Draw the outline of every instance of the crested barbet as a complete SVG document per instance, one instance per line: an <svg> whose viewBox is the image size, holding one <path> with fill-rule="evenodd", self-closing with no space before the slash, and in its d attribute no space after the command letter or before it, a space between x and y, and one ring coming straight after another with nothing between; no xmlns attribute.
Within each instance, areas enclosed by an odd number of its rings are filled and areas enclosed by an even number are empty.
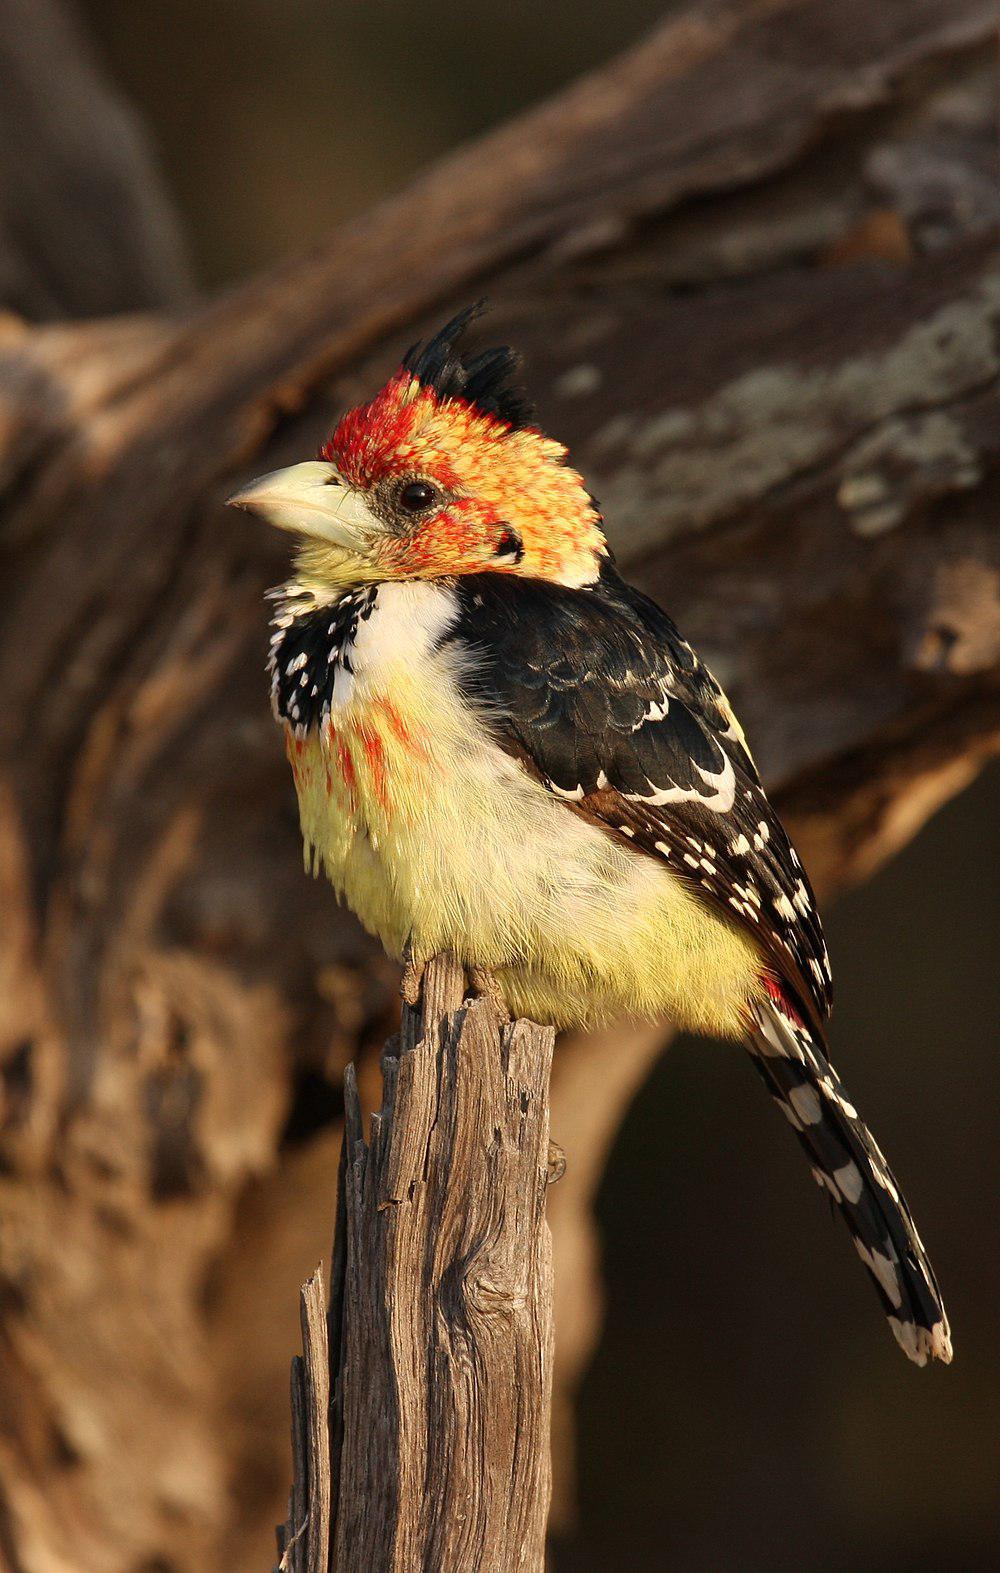
<svg viewBox="0 0 1000 1573"><path fill-rule="evenodd" d="M298 538L294 575L276 594L270 664L273 703L294 775L308 867L320 869L392 956L406 961L410 984L430 956L450 950L508 1012L565 1027L619 1015L668 1016L681 1027L742 1041L808 1157L815 1180L841 1212L898 1342L914 1362L952 1358L949 1327L933 1271L892 1173L828 1059L823 1026L831 1005L829 960L807 875L764 791L742 730L720 686L665 613L617 573L597 505L561 443L542 434L517 380L518 359L506 346L470 354L462 345L474 306L410 351L380 393L342 417L317 458L262 477L230 499Z"/></svg>

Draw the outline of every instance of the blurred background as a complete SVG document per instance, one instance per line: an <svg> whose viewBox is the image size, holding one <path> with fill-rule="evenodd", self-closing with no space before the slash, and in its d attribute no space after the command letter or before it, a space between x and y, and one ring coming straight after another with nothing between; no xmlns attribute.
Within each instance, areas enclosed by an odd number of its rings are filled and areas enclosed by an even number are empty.
<svg viewBox="0 0 1000 1573"><path fill-rule="evenodd" d="M677 1042L640 1092L615 1146L598 1201L606 1280L606 1328L579 1402L577 1522L560 1537L557 1566L564 1573L596 1573L614 1563L643 1573L797 1569L834 1573L974 1573L1000 1567L1000 1370L995 1331L1000 1293L996 1063L1000 1001L997 960L997 774L989 773L937 816L896 861L827 915L837 994L833 1056L904 1184L946 1292L957 1347L954 1368L918 1372L897 1356L839 1225L828 1217L781 1122L740 1053L704 1042ZM321 240L338 221L370 208L424 165L614 55L671 9L658 0L581 7L566 0L459 8L453 3L332 5L315 0L158 0L81 0L79 10L109 69L146 124L187 233L200 290L216 290Z"/></svg>

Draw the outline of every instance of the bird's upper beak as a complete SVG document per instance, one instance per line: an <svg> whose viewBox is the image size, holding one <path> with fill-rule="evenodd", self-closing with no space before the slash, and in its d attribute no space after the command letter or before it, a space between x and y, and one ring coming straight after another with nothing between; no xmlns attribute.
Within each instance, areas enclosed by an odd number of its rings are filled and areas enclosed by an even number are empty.
<svg viewBox="0 0 1000 1573"><path fill-rule="evenodd" d="M227 499L228 504L254 512L275 526L363 556L377 535L384 532L384 526L370 509L361 494L345 484L332 464L320 460L301 463L264 475Z"/></svg>

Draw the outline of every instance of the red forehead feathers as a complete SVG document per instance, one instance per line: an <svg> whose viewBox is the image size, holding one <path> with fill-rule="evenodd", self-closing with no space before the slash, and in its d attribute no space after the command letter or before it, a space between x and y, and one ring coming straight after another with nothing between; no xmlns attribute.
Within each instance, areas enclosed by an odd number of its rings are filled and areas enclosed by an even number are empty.
<svg viewBox="0 0 1000 1573"><path fill-rule="evenodd" d="M519 553L510 563L496 566L583 584L593 577L595 560L606 552L600 517L580 477L566 462L566 448L538 430L525 394L513 381L518 358L505 346L465 358L455 345L476 307L454 319L426 346L414 345L398 371L371 401L344 414L320 456L335 465L348 484L364 492L391 475L433 480L447 496L440 509L407 535L404 548L409 571L477 571L507 530L518 543Z"/></svg>

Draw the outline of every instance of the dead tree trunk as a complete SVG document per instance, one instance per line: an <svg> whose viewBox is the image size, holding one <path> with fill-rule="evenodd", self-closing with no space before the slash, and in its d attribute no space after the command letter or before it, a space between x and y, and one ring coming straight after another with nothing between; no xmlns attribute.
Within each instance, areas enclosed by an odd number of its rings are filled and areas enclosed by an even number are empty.
<svg viewBox="0 0 1000 1573"><path fill-rule="evenodd" d="M543 1573L550 1485L549 1428L553 1341L551 1248L544 1210L548 1171L548 1088L554 1033L523 1020L502 1026L489 1000L463 1001L464 972L444 956L427 967L420 1010L404 1009L401 1031L383 1057L384 1097L365 1143L353 1066L345 1082L346 1124L328 1339L318 1274L302 1290L303 1357L292 1364L294 1478L288 1521L278 1536L282 1570L298 1573L405 1573L421 1567L440 1573Z"/></svg>

